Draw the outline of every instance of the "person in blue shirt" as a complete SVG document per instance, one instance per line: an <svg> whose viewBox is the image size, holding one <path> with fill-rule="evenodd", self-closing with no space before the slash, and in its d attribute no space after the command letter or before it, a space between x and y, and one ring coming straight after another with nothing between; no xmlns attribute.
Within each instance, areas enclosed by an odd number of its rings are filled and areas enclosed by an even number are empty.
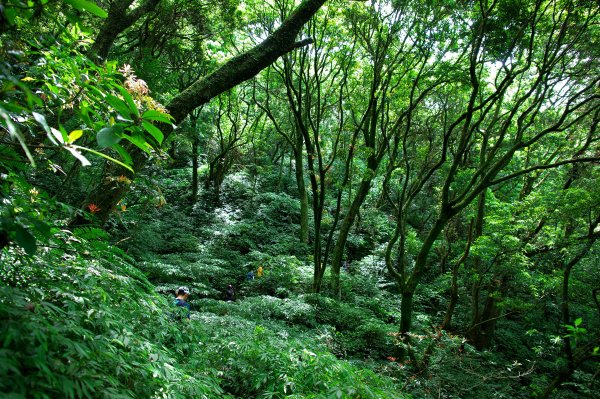
<svg viewBox="0 0 600 399"><path fill-rule="evenodd" d="M174 302L174 306L184 308L182 309L178 309L177 320L181 320L184 314L189 321L190 317L190 305L187 300L190 294L189 288L185 287L179 287L177 291L177 295Z"/></svg>

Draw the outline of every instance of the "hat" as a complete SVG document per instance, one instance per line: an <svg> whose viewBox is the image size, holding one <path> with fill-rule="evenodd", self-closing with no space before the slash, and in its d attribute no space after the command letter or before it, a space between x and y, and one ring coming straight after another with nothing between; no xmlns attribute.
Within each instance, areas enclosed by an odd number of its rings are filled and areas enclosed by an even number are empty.
<svg viewBox="0 0 600 399"><path fill-rule="evenodd" d="M188 288L183 286L181 287L179 287L177 291L178 294L189 294L190 292Z"/></svg>

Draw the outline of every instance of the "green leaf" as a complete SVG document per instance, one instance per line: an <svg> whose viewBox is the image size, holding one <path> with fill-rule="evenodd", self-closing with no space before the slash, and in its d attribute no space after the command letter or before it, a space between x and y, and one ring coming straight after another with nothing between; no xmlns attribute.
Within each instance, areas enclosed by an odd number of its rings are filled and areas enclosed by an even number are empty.
<svg viewBox="0 0 600 399"><path fill-rule="evenodd" d="M15 239L18 245L24 249L27 254L31 255L35 254L37 246L36 245L36 241L34 236L22 226L17 224L15 227Z"/></svg>
<svg viewBox="0 0 600 399"><path fill-rule="evenodd" d="M87 151L104 158L121 166L131 171L131 172L135 172L134 171L132 167L121 162L107 155L89 148L79 146L75 145L72 145L73 149L76 150L82 150ZM68 146L67 149L69 149Z"/></svg>
<svg viewBox="0 0 600 399"><path fill-rule="evenodd" d="M156 121L171 124L174 118L173 117L169 115L156 110L148 110L142 114L142 118L146 120Z"/></svg>
<svg viewBox="0 0 600 399"><path fill-rule="evenodd" d="M151 147L141 135L133 134L135 135L124 135L124 138L144 151L149 154L151 151Z"/></svg>
<svg viewBox="0 0 600 399"><path fill-rule="evenodd" d="M132 97L128 91L124 88L120 86L117 86L117 88L126 102L127 102L129 108L131 112L133 112L136 117L139 117L139 111Z"/></svg>
<svg viewBox="0 0 600 399"><path fill-rule="evenodd" d="M101 148L111 147L113 145L118 143L122 139L118 134L118 130L113 127L105 127L98 132L96 137L98 144Z"/></svg>
<svg viewBox="0 0 600 399"><path fill-rule="evenodd" d="M124 147L119 144L115 144L111 147L115 150L116 150L124 161L124 163L131 166L133 163L132 159L130 155L124 148Z"/></svg>
<svg viewBox="0 0 600 399"><path fill-rule="evenodd" d="M32 219L30 219L35 228L36 231L41 234L45 237L49 237L51 233L51 227L47 224L44 222L38 220Z"/></svg>
<svg viewBox="0 0 600 399"><path fill-rule="evenodd" d="M68 142L71 143L75 142L78 139L83 135L83 130L74 130L69 134L69 138Z"/></svg>
<svg viewBox="0 0 600 399"><path fill-rule="evenodd" d="M108 16L107 12L102 9L92 2L85 0L63 0L67 3L71 5L76 9L82 11L86 11L92 14L102 18L106 18Z"/></svg>
<svg viewBox="0 0 600 399"><path fill-rule="evenodd" d="M14 8L9 7L5 9L5 15L9 26L14 25L17 14L17 10Z"/></svg>
<svg viewBox="0 0 600 399"><path fill-rule="evenodd" d="M135 111L131 110L125 102L119 98L113 95L106 95L105 100L120 114L126 118L130 118L130 116L135 114Z"/></svg>
<svg viewBox="0 0 600 399"><path fill-rule="evenodd" d="M37 122L42 126L47 133L50 133L50 128L48 125L44 115L40 114L36 112L32 112L32 115Z"/></svg>
<svg viewBox="0 0 600 399"><path fill-rule="evenodd" d="M32 166L36 166L35 162L27 146L24 138L19 129L17 125L14 124L12 120L10 115L3 109L5 108L0 107L0 116L4 121L4 123L9 132L10 135L18 140L22 148L30 162ZM0 126L2 126L2 123L0 123Z"/></svg>
<svg viewBox="0 0 600 399"><path fill-rule="evenodd" d="M94 125L89 115L90 111L89 105L85 101L80 107L80 113L84 122L90 127Z"/></svg>
<svg viewBox="0 0 600 399"><path fill-rule="evenodd" d="M50 130L51 134L48 134L48 136L54 143L56 145L64 144L65 141L62 132L52 127Z"/></svg>
<svg viewBox="0 0 600 399"><path fill-rule="evenodd" d="M582 317L578 318L574 321L574 324L577 328L582 322L582 318L580 318Z"/></svg>
<svg viewBox="0 0 600 399"><path fill-rule="evenodd" d="M160 144L161 144L164 138L164 136L162 132L155 126L151 123L146 121L142 121L142 125L147 132Z"/></svg>

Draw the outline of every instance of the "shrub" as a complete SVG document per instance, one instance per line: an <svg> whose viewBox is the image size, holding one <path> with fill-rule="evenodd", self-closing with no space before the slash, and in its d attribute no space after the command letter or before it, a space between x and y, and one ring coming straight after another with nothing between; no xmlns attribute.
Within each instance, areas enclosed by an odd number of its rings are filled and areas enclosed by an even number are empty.
<svg viewBox="0 0 600 399"><path fill-rule="evenodd" d="M52 251L30 258L28 265L17 261L14 266L33 271L22 279L18 288L3 281L0 287L0 340L2 347L0 355L0 391L4 396L40 398L55 397L107 398L150 397L200 397L211 398L224 397L216 379L209 375L187 368L182 358L169 348L183 339L181 333L168 317L165 309L168 305L162 298L152 293L152 287L140 272L129 263L126 255L98 240L99 233L92 229L82 229L79 236L69 235L60 248L68 253ZM9 264L15 259L9 250L2 255ZM194 336L202 335L202 330L196 330Z"/></svg>
<svg viewBox="0 0 600 399"><path fill-rule="evenodd" d="M284 321L293 325L303 325L308 327L312 327L316 326L316 317L314 307L301 300L289 298L282 299L270 296L261 296L248 298L239 304L238 308L236 313L248 319L255 320L277 320Z"/></svg>
<svg viewBox="0 0 600 399"><path fill-rule="evenodd" d="M308 294L303 296L306 302L314 306L317 313L317 322L320 324L330 325L334 327L339 331L353 330L359 327L366 316L363 310L352 306L318 294Z"/></svg>
<svg viewBox="0 0 600 399"><path fill-rule="evenodd" d="M247 281L245 285L247 293L254 295L258 294L274 296L282 298L288 297L295 292L303 292L307 287L301 272L302 263L295 256L285 256L281 255L266 259L266 261L256 263L262 265L264 270L264 274L261 278L257 276L254 280Z"/></svg>
<svg viewBox="0 0 600 399"><path fill-rule="evenodd" d="M293 336L286 330L274 330L237 317L226 316L219 319L218 323L207 327L213 329L212 342L203 349L205 358L211 360L203 366L222 369L222 380L225 391L238 397L250 398L255 397L282 398L374 398L372 399L403 398L390 379L380 377L368 370L355 367L347 362L341 361L312 344L305 337Z"/></svg>

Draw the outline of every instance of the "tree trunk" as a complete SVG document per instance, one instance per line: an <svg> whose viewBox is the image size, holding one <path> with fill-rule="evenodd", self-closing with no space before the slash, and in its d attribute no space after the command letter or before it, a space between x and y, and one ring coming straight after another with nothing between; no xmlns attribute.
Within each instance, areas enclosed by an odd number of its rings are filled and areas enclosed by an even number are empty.
<svg viewBox="0 0 600 399"><path fill-rule="evenodd" d="M199 179L198 174L199 162L198 158L199 154L198 155L199 145L199 138L198 133L194 128L193 133L194 135L192 143L192 185L191 189L192 193L191 198L192 205L196 203L197 199L198 189L198 183Z"/></svg>
<svg viewBox="0 0 600 399"><path fill-rule="evenodd" d="M563 283L561 293L561 316L564 335L563 346L567 362L558 372L556 376L539 397L545 399L549 398L553 391L570 378L580 365L588 358L589 354L594 346L598 345L600 338L593 339L586 345L582 345L577 354L573 353L572 342L564 326L572 324L569 305L570 301L569 286L570 275L572 270L590 251L597 238L594 232L600 223L600 214L590 227L588 240L580 251L567 263L563 267ZM594 301L596 299L594 294Z"/></svg>
<svg viewBox="0 0 600 399"><path fill-rule="evenodd" d="M413 296L422 274L426 269L426 262L430 251L435 241L452 215L442 212L431 229L422 245L416 260L415 265L411 274L404 285L402 293L400 332L401 336L407 336L411 329L412 317Z"/></svg>
<svg viewBox="0 0 600 399"><path fill-rule="evenodd" d="M407 344L409 340L408 332L410 332L412 324L413 299L414 295L414 291L410 290L406 290L402 292L401 298L401 310L400 329L399 329L401 337Z"/></svg>
<svg viewBox="0 0 600 399"><path fill-rule="evenodd" d="M487 349L490 347L495 331L496 322L498 315L497 305L500 299L491 293L487 296L481 316L482 321L479 323L473 331L472 340L473 345L479 350Z"/></svg>
<svg viewBox="0 0 600 399"><path fill-rule="evenodd" d="M121 181L118 177L123 176L130 180L134 179L134 173L112 162L105 162L105 167L100 184L91 191L83 205L83 208L86 212L92 203L98 209L93 215L94 221L103 224L107 221L110 215L115 209L120 200L122 199L129 189L129 183L126 181ZM132 161L134 170L138 170L142 168L146 161L146 153L136 148L138 147L129 146L128 150L132 157ZM89 224L87 220L80 211L69 224L74 226Z"/></svg>
<svg viewBox="0 0 600 399"><path fill-rule="evenodd" d="M360 186L348 212L343 220L333 252L331 268L332 282L332 292L341 300L340 270L345 247L350 230L359 211L361 206L366 198L371 186L372 179L362 181Z"/></svg>
<svg viewBox="0 0 600 399"><path fill-rule="evenodd" d="M308 244L309 235L308 234L309 230L308 211L309 211L308 196L304 179L303 163L302 144L302 135L296 134L301 145L294 149L295 171L295 175L297 187L299 193L300 207L300 239L302 243Z"/></svg>
<svg viewBox="0 0 600 399"><path fill-rule="evenodd" d="M180 121L193 110L218 95L253 77L274 62L281 56L297 48L313 42L308 39L296 43L295 39L303 25L316 13L327 0L304 0L293 12L277 29L262 42L245 52L232 58L215 71L205 77L198 80L171 101L167 108L176 121Z"/></svg>
<svg viewBox="0 0 600 399"><path fill-rule="evenodd" d="M459 267L454 267L452 271L452 279L451 284L450 297L447 308L441 327L442 329L446 330L450 329L452 319L458 300L458 284L457 280Z"/></svg>

